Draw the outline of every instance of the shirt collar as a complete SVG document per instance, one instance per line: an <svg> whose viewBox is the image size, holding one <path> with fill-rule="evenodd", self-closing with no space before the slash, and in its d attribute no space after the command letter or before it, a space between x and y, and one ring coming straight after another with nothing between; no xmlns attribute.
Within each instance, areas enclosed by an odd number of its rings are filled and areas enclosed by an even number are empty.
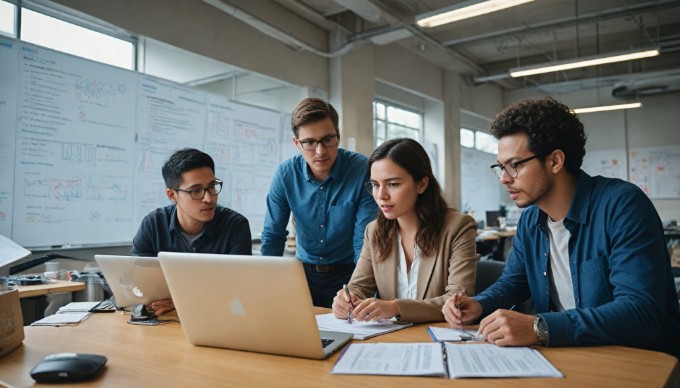
<svg viewBox="0 0 680 388"><path fill-rule="evenodd" d="M174 203L172 210L169 228L170 231L174 231L181 232L182 230L180 227L179 221L177 215L177 207ZM203 233L212 238L215 234L216 225L215 218L217 215L217 210L215 217L204 226ZM219 206L216 208L219 209Z"/></svg>
<svg viewBox="0 0 680 388"><path fill-rule="evenodd" d="M576 178L576 185L574 195L571 201L569 210L565 218L570 221L577 223L584 224L586 223L587 216L591 201L592 183L592 177L582 170L580 170ZM539 227L547 227L547 214L539 208L539 210L536 215L535 224Z"/></svg>
<svg viewBox="0 0 680 388"><path fill-rule="evenodd" d="M336 159L330 172L328 176L324 181L325 181L331 178L335 180L337 176L342 175L342 171L346 157L344 149L339 148ZM317 181L310 172L310 168L307 163L304 157L300 156L300 158L305 179L309 182L312 181Z"/></svg>

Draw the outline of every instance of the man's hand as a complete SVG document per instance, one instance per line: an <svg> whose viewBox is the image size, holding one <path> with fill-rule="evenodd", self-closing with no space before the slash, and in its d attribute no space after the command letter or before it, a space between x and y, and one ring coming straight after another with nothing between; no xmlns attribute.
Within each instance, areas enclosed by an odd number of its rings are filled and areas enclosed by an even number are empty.
<svg viewBox="0 0 680 388"><path fill-rule="evenodd" d="M165 299L161 300L153 301L146 306L148 311L156 315L156 316L160 316L175 309L174 304L172 299Z"/></svg>
<svg viewBox="0 0 680 388"><path fill-rule="evenodd" d="M500 309L485 318L480 322L479 332L486 341L501 346L527 346L536 344L539 340L533 328L534 321L536 317L509 310Z"/></svg>
<svg viewBox="0 0 680 388"><path fill-rule="evenodd" d="M447 300L442 308L446 321L453 327L460 327L477 319L482 314L482 308L479 302L478 302L473 298L460 294L455 294Z"/></svg>

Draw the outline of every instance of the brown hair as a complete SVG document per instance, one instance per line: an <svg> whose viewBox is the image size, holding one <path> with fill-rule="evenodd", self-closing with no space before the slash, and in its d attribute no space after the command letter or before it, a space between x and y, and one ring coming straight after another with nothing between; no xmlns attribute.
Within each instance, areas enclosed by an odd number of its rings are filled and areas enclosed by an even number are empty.
<svg viewBox="0 0 680 388"><path fill-rule="evenodd" d="M297 139L299 127L303 125L320 121L328 117L330 118L336 130L336 132L339 136L339 119L338 114L331 104L318 98L306 98L300 102L292 112L291 123L292 131Z"/></svg>
<svg viewBox="0 0 680 388"><path fill-rule="evenodd" d="M369 157L368 166L369 172L373 163L384 158L388 158L407 171L416 182L420 182L424 177L428 178L429 182L424 192L418 196L415 206L419 224L419 229L416 234L415 241L423 255L430 255L435 251L443 230L446 213L450 210L442 194L441 187L433 174L429 157L424 149L417 141L407 138L398 138L383 142ZM378 212L376 229L373 236L378 252L378 262L386 259L390 251L393 242L396 237L398 226L397 220L386 219L382 212Z"/></svg>

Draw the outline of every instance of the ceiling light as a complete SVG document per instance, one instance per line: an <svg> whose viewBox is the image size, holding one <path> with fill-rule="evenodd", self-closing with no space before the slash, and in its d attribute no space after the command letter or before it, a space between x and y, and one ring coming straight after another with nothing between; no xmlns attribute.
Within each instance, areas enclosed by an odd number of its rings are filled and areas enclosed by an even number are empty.
<svg viewBox="0 0 680 388"><path fill-rule="evenodd" d="M470 0L455 5L416 16L416 22L421 27L434 27L456 21L474 17L508 8L529 2L535 0L489 0L485 1L479 0Z"/></svg>
<svg viewBox="0 0 680 388"><path fill-rule="evenodd" d="M585 108L579 108L573 109L574 113L579 114L584 113L588 113L606 111L627 109L640 108L642 105L640 101L635 103L622 104L614 105L610 105L593 107Z"/></svg>
<svg viewBox="0 0 680 388"><path fill-rule="evenodd" d="M652 49L643 51L631 51L614 53L603 55L584 57L571 60L516 68L510 69L510 75L515 78L544 73L561 71L571 69L632 60L656 56L660 53L658 49Z"/></svg>

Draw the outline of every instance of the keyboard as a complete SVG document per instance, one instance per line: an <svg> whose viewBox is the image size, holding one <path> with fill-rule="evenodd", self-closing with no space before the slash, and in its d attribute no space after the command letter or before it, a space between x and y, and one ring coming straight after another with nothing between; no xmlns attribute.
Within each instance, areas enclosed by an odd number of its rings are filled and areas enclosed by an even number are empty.
<svg viewBox="0 0 680 388"><path fill-rule="evenodd" d="M321 340L322 344L323 349L324 348L328 346L336 340L332 339L326 339L322 338Z"/></svg>

